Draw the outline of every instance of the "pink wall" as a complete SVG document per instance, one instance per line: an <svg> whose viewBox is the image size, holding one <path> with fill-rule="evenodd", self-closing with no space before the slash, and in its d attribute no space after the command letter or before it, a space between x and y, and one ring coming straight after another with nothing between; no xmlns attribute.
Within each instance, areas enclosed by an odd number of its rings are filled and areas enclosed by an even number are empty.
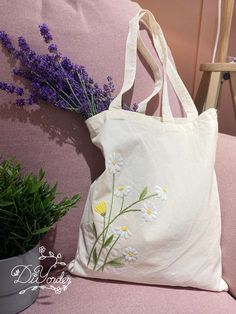
<svg viewBox="0 0 236 314"><path fill-rule="evenodd" d="M212 53L215 39L217 22L217 0L196 0L192 1L186 0L138 0L136 1L142 7L150 10L154 13L164 32L169 45L174 56L177 68L189 91L194 98L198 88L202 73L199 70L200 63L211 62ZM223 90L220 98L219 107L219 126L220 132L229 134L236 135L236 121L228 81L223 84ZM229 53L230 56L236 56L236 3L235 5L230 42Z"/></svg>

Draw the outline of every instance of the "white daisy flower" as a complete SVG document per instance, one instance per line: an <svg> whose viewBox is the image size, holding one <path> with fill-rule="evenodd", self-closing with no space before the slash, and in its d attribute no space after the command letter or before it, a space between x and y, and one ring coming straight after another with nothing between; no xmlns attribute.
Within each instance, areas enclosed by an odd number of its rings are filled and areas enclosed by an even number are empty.
<svg viewBox="0 0 236 314"><path fill-rule="evenodd" d="M111 174L115 174L115 173L120 171L120 170L123 165L123 159L120 154L114 153L113 153L109 156L108 163L108 169Z"/></svg>
<svg viewBox="0 0 236 314"><path fill-rule="evenodd" d="M114 195L117 197L122 198L123 196L127 196L130 190L130 187L128 186L118 186L115 190Z"/></svg>
<svg viewBox="0 0 236 314"><path fill-rule="evenodd" d="M137 260L138 256L138 252L135 248L129 247L128 247L124 249L123 254L123 255L125 259L125 261L130 262L135 262Z"/></svg>
<svg viewBox="0 0 236 314"><path fill-rule="evenodd" d="M165 187L156 186L155 191L155 192L160 199L163 200L167 200L167 195L168 189L169 188Z"/></svg>
<svg viewBox="0 0 236 314"><path fill-rule="evenodd" d="M146 203L144 203L142 210L141 208L142 218L147 222L151 222L152 220L156 220L157 218L157 210L155 206L155 205L150 202Z"/></svg>
<svg viewBox="0 0 236 314"><path fill-rule="evenodd" d="M127 239L130 235L131 237L131 233L128 227L126 226L118 226L120 227L115 227L113 230L114 234L118 235L122 238L123 238Z"/></svg>

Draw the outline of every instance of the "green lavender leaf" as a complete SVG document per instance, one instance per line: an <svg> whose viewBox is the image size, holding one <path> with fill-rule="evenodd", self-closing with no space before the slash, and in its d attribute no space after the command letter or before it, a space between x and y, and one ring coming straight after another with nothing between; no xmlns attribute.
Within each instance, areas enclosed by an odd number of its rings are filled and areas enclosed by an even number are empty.
<svg viewBox="0 0 236 314"><path fill-rule="evenodd" d="M142 191L140 194L139 199L139 200L143 200L147 194L148 190L147 185Z"/></svg>
<svg viewBox="0 0 236 314"><path fill-rule="evenodd" d="M108 246L112 243L114 235L113 233L105 242L103 246L104 248Z"/></svg>

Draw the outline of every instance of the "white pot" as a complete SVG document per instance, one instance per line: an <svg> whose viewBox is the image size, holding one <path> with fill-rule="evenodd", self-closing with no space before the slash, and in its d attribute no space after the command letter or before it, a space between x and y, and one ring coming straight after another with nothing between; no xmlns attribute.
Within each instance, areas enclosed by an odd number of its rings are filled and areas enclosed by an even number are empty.
<svg viewBox="0 0 236 314"><path fill-rule="evenodd" d="M38 295L39 291L37 280L39 274L34 272L35 268L40 265L39 256L39 243L36 247L25 253L21 255L5 259L0 260L0 310L1 314L12 314L17 313L23 310L32 304L36 299ZM34 279L35 283L30 282L32 278L33 272L35 275ZM27 268L24 266L28 266ZM32 288L29 287L36 287Z"/></svg>

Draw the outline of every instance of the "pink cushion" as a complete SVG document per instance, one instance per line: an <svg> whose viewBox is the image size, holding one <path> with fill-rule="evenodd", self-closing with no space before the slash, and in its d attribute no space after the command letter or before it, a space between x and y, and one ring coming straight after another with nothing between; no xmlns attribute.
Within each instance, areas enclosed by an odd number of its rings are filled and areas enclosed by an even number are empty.
<svg viewBox="0 0 236 314"><path fill-rule="evenodd" d="M141 314L145 313L172 314L198 314L202 313L207 314L236 314L236 302L229 294L224 292L218 293L204 291L200 291L192 289L186 289L128 284L85 279L77 277L73 279L71 284L66 291L57 296L53 291L45 290L40 291L39 297L33 305L21 313L28 314L35 313L39 314L50 313L65 314L63 313L77 314L95 314L109 313L116 314Z"/></svg>
<svg viewBox="0 0 236 314"><path fill-rule="evenodd" d="M216 168L222 213L222 243L223 265L223 276L225 280L226 280L230 287L230 291L236 299L236 244L235 246L236 238L236 169L236 137L221 134L219 137L216 164Z"/></svg>

